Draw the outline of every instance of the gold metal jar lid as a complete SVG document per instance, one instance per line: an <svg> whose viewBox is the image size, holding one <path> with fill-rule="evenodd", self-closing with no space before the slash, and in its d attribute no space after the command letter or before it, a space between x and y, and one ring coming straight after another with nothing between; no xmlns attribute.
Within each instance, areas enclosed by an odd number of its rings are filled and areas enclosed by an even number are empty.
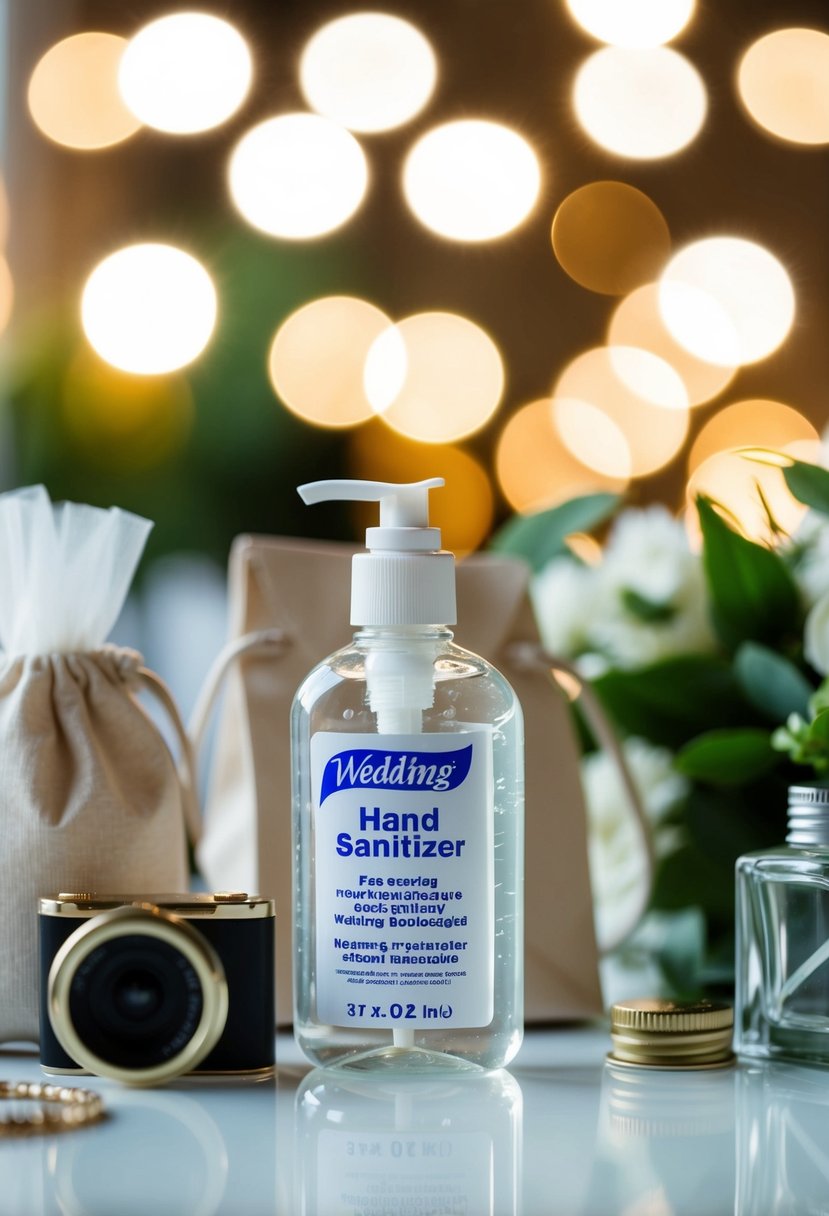
<svg viewBox="0 0 829 1216"><path fill-rule="evenodd" d="M733 1027L733 1011L731 1005L704 1000L683 1002L659 998L646 998L619 1002L610 1010L613 1050L608 1055L608 1061L625 1066L670 1069L710 1069L727 1067L735 1061L731 1046Z"/></svg>

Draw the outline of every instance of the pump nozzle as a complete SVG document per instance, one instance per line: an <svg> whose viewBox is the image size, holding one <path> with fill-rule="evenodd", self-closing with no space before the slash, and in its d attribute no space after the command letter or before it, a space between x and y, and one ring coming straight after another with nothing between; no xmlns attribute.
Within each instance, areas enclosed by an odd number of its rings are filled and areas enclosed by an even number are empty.
<svg viewBox="0 0 829 1216"><path fill-rule="evenodd" d="M411 483L392 483L363 480L322 480L298 486L299 497L308 505L334 500L380 502L380 525L366 529L366 543L369 553L355 556L353 566L351 623L356 625L375 626L452 624L455 620L454 562L451 554L441 551L440 530L429 526L429 490L445 485L443 478L433 478Z"/></svg>
<svg viewBox="0 0 829 1216"><path fill-rule="evenodd" d="M371 549L391 549L433 551L440 548L440 530L429 527L429 490L445 485L444 478L432 478L413 483L391 483L363 480L323 480L298 486L298 494L307 505L336 500L347 501L380 502L379 528L367 529L366 546ZM419 534L413 534L412 529L417 529Z"/></svg>

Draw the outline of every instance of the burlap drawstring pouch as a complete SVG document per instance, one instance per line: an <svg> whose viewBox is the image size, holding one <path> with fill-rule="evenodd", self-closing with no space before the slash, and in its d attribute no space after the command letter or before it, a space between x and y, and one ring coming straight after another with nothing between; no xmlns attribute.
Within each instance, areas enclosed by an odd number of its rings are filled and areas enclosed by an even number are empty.
<svg viewBox="0 0 829 1216"><path fill-rule="evenodd" d="M181 722L169 692L134 651L103 644L121 610L152 524L117 508L108 511L71 503L53 507L43 486L0 495L0 897L0 1041L38 1038L37 897L59 891L132 893L186 890L185 815L192 813L192 784L180 775L165 739L137 698L143 689L151 689L171 716L177 735L183 739Z"/></svg>

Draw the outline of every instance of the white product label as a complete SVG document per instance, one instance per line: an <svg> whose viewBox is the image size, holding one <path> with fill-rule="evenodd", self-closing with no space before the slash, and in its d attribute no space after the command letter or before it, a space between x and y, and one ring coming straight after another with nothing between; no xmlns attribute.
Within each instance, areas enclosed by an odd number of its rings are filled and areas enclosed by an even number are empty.
<svg viewBox="0 0 829 1216"><path fill-rule="evenodd" d="M446 734L388 735L318 732L311 740L313 807L315 837L317 1017L331 1025L412 1029L486 1026L492 1020L494 951L492 739L487 727Z"/></svg>

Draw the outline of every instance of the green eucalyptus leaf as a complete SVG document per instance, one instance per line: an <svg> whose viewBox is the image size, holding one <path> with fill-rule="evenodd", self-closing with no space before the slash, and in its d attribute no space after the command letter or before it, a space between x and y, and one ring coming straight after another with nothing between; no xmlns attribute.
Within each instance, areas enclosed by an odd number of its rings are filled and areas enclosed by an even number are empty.
<svg viewBox="0 0 829 1216"><path fill-rule="evenodd" d="M825 746L829 747L829 709L823 709L816 716L809 726L807 736L808 743L821 747Z"/></svg>
<svg viewBox="0 0 829 1216"><path fill-rule="evenodd" d="M606 709L624 733L645 737L653 743L675 749L702 732L713 727L750 725L757 720L755 713L744 697L730 665L718 656L684 655L672 657L646 667L630 670L611 670L594 680L594 686Z"/></svg>
<svg viewBox="0 0 829 1216"><path fill-rule="evenodd" d="M779 762L779 757L772 747L768 730L750 729L725 729L708 731L684 746L675 758L675 765L678 771L691 778L716 786L739 786L756 779L768 772Z"/></svg>
<svg viewBox="0 0 829 1216"><path fill-rule="evenodd" d="M784 722L792 712L804 716L808 716L810 698L814 691L811 684L799 669L787 659L766 647L754 642L746 642L739 649L735 658L735 669L738 680L747 698L755 708L771 721L779 723Z"/></svg>
<svg viewBox="0 0 829 1216"><path fill-rule="evenodd" d="M829 472L826 468L805 462L794 460L783 472L788 488L797 499L822 514L829 515Z"/></svg>
<svg viewBox="0 0 829 1216"><path fill-rule="evenodd" d="M550 561L569 552L565 544L565 537L576 532L589 532L611 516L621 501L618 495L607 493L598 493L572 499L557 506L533 514L513 516L495 535L490 543L492 549L522 557L538 572Z"/></svg>
<svg viewBox="0 0 829 1216"><path fill-rule="evenodd" d="M724 644L734 649L749 640L774 644L799 630L802 614L798 591L788 569L776 553L741 536L729 527L708 499L700 496L697 502L704 543L703 558L715 628Z"/></svg>

